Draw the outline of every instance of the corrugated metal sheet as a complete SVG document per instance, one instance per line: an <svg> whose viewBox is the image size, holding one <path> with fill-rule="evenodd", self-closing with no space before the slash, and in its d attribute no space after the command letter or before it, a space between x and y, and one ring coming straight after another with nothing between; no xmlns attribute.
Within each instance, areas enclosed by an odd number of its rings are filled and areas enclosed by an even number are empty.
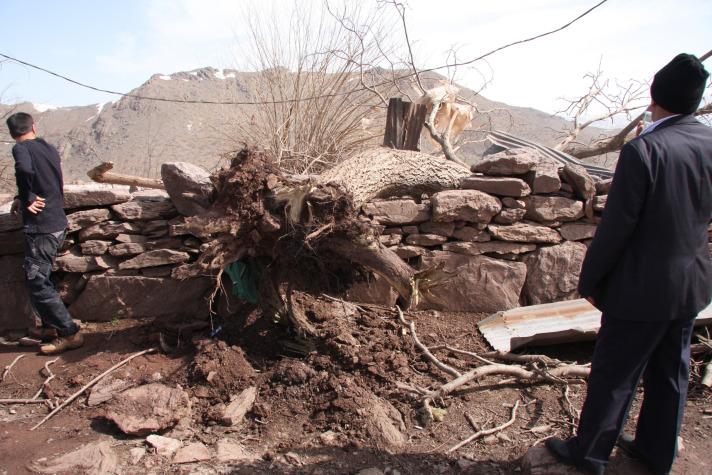
<svg viewBox="0 0 712 475"><path fill-rule="evenodd" d="M503 149L517 148L524 147L534 148L563 166L569 163L583 166L589 173L602 179L612 178L614 173L613 171L605 168L581 162L580 160L559 150L524 139L502 131L494 130L488 133L488 139L495 145Z"/></svg>
<svg viewBox="0 0 712 475"><path fill-rule="evenodd" d="M557 343L581 341L594 339L600 326L601 312L594 307L584 299L573 300L518 308L497 313L479 322L478 327L485 338L495 350L506 352L527 345L543 345ZM696 325L706 325L712 323L712 304L698 314Z"/></svg>

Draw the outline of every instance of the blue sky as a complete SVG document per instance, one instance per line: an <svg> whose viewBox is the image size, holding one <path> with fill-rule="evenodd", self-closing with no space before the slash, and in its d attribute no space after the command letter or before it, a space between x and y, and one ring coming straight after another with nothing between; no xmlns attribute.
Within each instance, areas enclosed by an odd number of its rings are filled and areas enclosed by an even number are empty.
<svg viewBox="0 0 712 475"><path fill-rule="evenodd" d="M193 0L55 1L37 0L31 3L5 1L2 7L3 27L0 31L0 51L93 85L126 92L140 85L154 73L169 73L206 66L225 68L241 67L235 51L244 39L246 1L226 0L199 1ZM573 97L585 88L584 75L602 63L604 73L619 80L647 79L679 51L702 54L712 48L712 0L611 0L569 29L555 35L499 53L478 69L492 80L482 94L492 99L553 112L561 108L559 96ZM417 61L422 66L442 65L447 49L456 45L459 58L471 57L505 43L559 26L595 4L597 0L438 0L410 0L407 13ZM28 101L59 106L92 104L116 98L86 90L39 72L7 62L0 64L0 86L3 102ZM482 80L478 70L460 69L455 79L471 88L479 88ZM298 0L320 6L318 0ZM289 2L276 0L277 9ZM361 0L367 9L372 0ZM712 60L707 60L707 68L712 71ZM266 13L259 5L256 11Z"/></svg>

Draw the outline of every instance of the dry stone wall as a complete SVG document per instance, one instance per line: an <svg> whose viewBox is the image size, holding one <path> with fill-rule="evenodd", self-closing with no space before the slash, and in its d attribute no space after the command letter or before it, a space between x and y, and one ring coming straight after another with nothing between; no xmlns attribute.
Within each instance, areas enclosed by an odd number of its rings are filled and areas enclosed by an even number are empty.
<svg viewBox="0 0 712 475"><path fill-rule="evenodd" d="M537 304L577 298L578 275L588 246L600 221L611 182L590 176L584 168L574 165L560 166L535 150L513 149L486 156L471 167L473 175L463 180L459 189L443 191L432 195L410 196L372 202L362 206L363 218L372 220L381 230L380 241L418 270L437 268L443 271L438 282L426 282L423 292L426 296L419 308L455 311L494 312L522 305ZM387 304L395 304L395 294L386 292L382 280L375 279L360 286L351 296L355 299L374 300ZM712 244L712 225L709 232Z"/></svg>
<svg viewBox="0 0 712 475"><path fill-rule="evenodd" d="M560 167L536 151L521 149L492 154L472 166L473 175L463 180L459 188L426 195L400 197L369 202L362 206L360 218L373 224L381 242L417 270L430 271L421 282L419 309L492 313L526 304L536 304L575 298L578 276L586 249L594 235L610 188L610 181L598 181L579 166ZM66 186L65 200L69 231L53 271L60 294L75 319L106 321L123 317L201 316L207 313L206 295L212 290L212 280L206 277L182 281L171 279L171 269L196 259L205 243L197 237L182 234L181 217L196 214L209 205L212 195L208 173L197 167L180 164L164 164L161 174L169 192L149 191L130 193L128 187L97 185ZM31 312L24 287L22 222L9 214L9 203L0 207L0 330L26 327ZM381 277L373 276L352 286L345 297L359 301L395 304L396 294ZM708 232L712 244L712 225Z"/></svg>
<svg viewBox="0 0 712 475"><path fill-rule="evenodd" d="M208 313L206 296L212 288L212 280L206 277L181 281L170 278L172 269L197 257L203 242L194 236L172 236L171 225L183 219L166 192L155 190L130 193L128 187L93 184L89 185L69 185L65 187L65 210L69 224L67 237L55 263L53 276L61 297L74 318L89 321L107 321L124 317L202 317ZM32 314L24 286L23 263L23 237L21 220L10 215L10 202L0 208L0 330L25 328ZM193 205L184 196L181 202L186 214L193 213L205 197L203 192L198 203ZM184 167L177 170L185 174Z"/></svg>

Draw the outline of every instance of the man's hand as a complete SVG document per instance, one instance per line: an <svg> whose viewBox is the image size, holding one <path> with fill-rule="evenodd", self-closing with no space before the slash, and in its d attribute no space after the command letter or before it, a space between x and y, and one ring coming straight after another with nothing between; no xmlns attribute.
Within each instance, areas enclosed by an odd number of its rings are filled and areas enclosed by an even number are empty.
<svg viewBox="0 0 712 475"><path fill-rule="evenodd" d="M30 204L27 208L30 213L34 214L38 214L43 211L43 210L45 206L45 199L41 197L38 196L35 201Z"/></svg>
<svg viewBox="0 0 712 475"><path fill-rule="evenodd" d="M10 212L12 216L17 216L19 213L21 205L21 201L18 197L18 199L14 199L11 206Z"/></svg>
<svg viewBox="0 0 712 475"><path fill-rule="evenodd" d="M641 120L642 121L639 121L636 127L635 134L636 137L640 136L645 127L645 123Z"/></svg>

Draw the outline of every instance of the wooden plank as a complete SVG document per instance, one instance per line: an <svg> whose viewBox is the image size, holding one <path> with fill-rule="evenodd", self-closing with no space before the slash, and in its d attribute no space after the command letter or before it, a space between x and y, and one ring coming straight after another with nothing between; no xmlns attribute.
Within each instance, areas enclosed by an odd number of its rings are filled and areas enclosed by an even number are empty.
<svg viewBox="0 0 712 475"><path fill-rule="evenodd" d="M559 343L582 341L594 339L600 327L601 312L584 299L574 300L517 308L503 312L499 312L477 323L479 330L495 350L507 352L523 346L531 346ZM698 314L695 325L707 325L712 323L712 303Z"/></svg>

